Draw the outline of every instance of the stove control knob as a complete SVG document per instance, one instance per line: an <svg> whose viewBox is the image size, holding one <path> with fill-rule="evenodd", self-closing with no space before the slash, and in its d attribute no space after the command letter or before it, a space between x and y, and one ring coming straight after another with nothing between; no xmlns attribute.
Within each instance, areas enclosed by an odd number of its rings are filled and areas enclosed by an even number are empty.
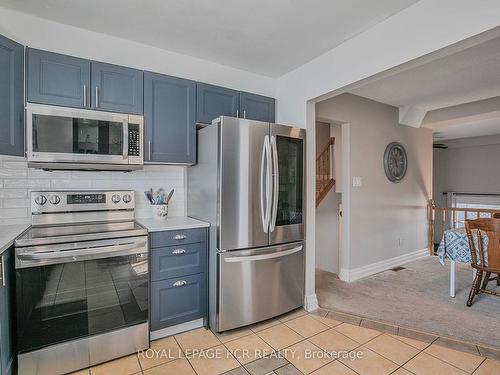
<svg viewBox="0 0 500 375"><path fill-rule="evenodd" d="M55 205L59 204L61 200L59 196L55 195L54 195L50 197L49 200L51 204Z"/></svg>
<svg viewBox="0 0 500 375"><path fill-rule="evenodd" d="M35 203L40 206L45 204L47 202L47 198L43 195L38 195L35 199Z"/></svg>
<svg viewBox="0 0 500 375"><path fill-rule="evenodd" d="M123 201L126 203L127 203L131 202L132 198L133 197L129 194L125 194L123 197Z"/></svg>
<svg viewBox="0 0 500 375"><path fill-rule="evenodd" d="M116 204L120 202L121 198L120 195L116 194L114 194L111 198L112 202Z"/></svg>

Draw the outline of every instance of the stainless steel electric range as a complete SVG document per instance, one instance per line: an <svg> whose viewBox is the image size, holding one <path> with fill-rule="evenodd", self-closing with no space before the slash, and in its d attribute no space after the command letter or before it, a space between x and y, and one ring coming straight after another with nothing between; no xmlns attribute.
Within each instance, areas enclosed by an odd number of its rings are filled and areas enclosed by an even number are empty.
<svg viewBox="0 0 500 375"><path fill-rule="evenodd" d="M133 191L41 191L31 193L32 227L15 242L18 366L19 374L28 375L63 374L87 367L149 347L148 312L148 244L147 231L134 221L135 200Z"/></svg>

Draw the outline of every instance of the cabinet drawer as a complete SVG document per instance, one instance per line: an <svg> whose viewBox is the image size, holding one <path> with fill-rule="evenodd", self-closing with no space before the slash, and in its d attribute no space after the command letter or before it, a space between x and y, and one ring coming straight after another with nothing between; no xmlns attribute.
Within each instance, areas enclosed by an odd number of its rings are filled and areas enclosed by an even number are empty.
<svg viewBox="0 0 500 375"><path fill-rule="evenodd" d="M151 280L156 281L186 275L191 275L205 272L206 268L207 250L207 242L168 247L156 248L151 250L151 265L152 271Z"/></svg>
<svg viewBox="0 0 500 375"><path fill-rule="evenodd" d="M155 281L151 283L151 330L158 330L166 327L201 318L205 316L207 311L206 273L200 274L169 279L161 281Z"/></svg>
<svg viewBox="0 0 500 375"><path fill-rule="evenodd" d="M201 242L205 242L207 238L206 228L198 228L196 229L176 230L159 232L155 232L151 234L151 248L182 245Z"/></svg>

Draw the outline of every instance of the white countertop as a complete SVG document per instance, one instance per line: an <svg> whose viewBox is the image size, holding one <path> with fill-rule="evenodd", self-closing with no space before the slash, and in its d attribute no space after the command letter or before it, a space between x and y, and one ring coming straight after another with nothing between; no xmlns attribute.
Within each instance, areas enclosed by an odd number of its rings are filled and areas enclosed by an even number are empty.
<svg viewBox="0 0 500 375"><path fill-rule="evenodd" d="M13 241L31 225L29 224L18 224L16 225L0 225L0 253L1 253L11 246L15 242Z"/></svg>
<svg viewBox="0 0 500 375"><path fill-rule="evenodd" d="M165 231L171 230L188 229L209 227L211 225L209 223L188 217L182 216L168 216L164 219L142 218L137 218L136 221L143 226L150 232Z"/></svg>

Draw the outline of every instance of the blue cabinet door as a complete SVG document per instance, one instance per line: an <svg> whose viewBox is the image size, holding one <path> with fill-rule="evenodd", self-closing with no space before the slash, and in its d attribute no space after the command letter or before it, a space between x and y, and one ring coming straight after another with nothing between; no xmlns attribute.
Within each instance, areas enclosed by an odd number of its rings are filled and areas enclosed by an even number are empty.
<svg viewBox="0 0 500 375"><path fill-rule="evenodd" d="M92 108L105 111L143 115L143 71L121 66L97 62L92 62L91 66Z"/></svg>
<svg viewBox="0 0 500 375"><path fill-rule="evenodd" d="M220 116L228 116L237 117L239 112L239 92L234 90L217 86L201 83L197 83L197 107L196 122L210 124L212 120Z"/></svg>
<svg viewBox="0 0 500 375"><path fill-rule="evenodd" d="M205 317L207 312L207 304L206 273L199 274L174 278L158 281L151 282L151 330L159 330L174 325Z"/></svg>
<svg viewBox="0 0 500 375"><path fill-rule="evenodd" d="M144 110L145 132L145 162L192 164L196 163L196 122L195 118L196 94L196 82L150 72L144 72Z"/></svg>
<svg viewBox="0 0 500 375"><path fill-rule="evenodd" d="M29 102L80 108L88 108L90 105L90 61L88 60L35 49L27 48L27 101Z"/></svg>
<svg viewBox="0 0 500 375"><path fill-rule="evenodd" d="M275 99L273 98L263 96L245 92L240 92L240 117L253 120L275 123Z"/></svg>
<svg viewBox="0 0 500 375"><path fill-rule="evenodd" d="M0 323L0 375L9 375L13 373L13 366L15 354L15 350L13 346L13 337L14 333L13 326L14 319L12 312L14 304L14 269L13 256L14 248L12 247L0 254L0 261L2 265L0 268Z"/></svg>
<svg viewBox="0 0 500 375"><path fill-rule="evenodd" d="M24 47L17 43L0 35L0 153L8 155L20 156L24 156L24 98L23 94L24 80Z"/></svg>

